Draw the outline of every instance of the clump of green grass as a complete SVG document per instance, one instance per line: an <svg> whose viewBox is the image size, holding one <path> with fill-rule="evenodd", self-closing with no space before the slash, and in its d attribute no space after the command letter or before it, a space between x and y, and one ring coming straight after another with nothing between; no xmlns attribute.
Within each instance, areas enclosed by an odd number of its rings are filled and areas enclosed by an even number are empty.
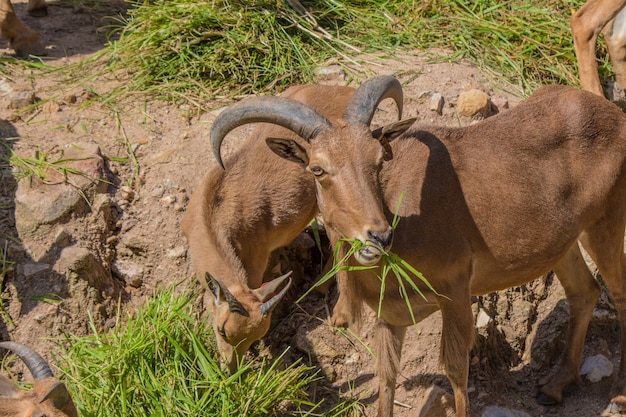
<svg viewBox="0 0 626 417"><path fill-rule="evenodd" d="M277 1L263 0L246 1L234 0L155 0L150 2L135 2L120 30L119 39L110 46L109 68L114 71L129 72L131 82L123 87L129 91L137 90L153 92L171 99L195 100L199 97L211 99L268 91L278 86L284 86L311 81L314 69L329 59L341 59L344 63L355 62L351 57L361 52L388 49L404 42L405 34L395 28L389 14L380 12L386 10L386 2L380 0L352 2L329 0L300 2L296 0Z"/></svg>
<svg viewBox="0 0 626 417"><path fill-rule="evenodd" d="M513 1L480 0L476 1L446 0L429 0L415 3L414 9L407 12L416 19L410 24L415 44L422 48L434 47L452 49L454 53L449 59L467 58L487 69L506 76L511 82L528 91L541 84L552 83L578 85L578 78L575 54L569 22L572 13L583 5L586 1L574 0L547 0L529 3ZM601 66L601 72L607 72L607 65L605 61ZM599 55L603 57L607 53L602 46Z"/></svg>
<svg viewBox="0 0 626 417"><path fill-rule="evenodd" d="M570 13L585 4L583 0L545 0L528 4L515 2L448 0L402 1L364 0L353 2L338 0L233 1L225 0L156 0L135 3L121 29L119 40L111 44L109 64L111 69L127 71L132 81L125 88L132 90L150 91L172 98L191 99L201 97L213 99L225 96L263 92L277 86L311 81L314 69L330 58L355 68L363 54L390 53L396 48L421 50L433 48L444 48L441 58L455 60L466 58L486 69L503 75L508 81L526 91L544 83L578 84L577 69L569 21ZM601 63L601 72L608 72L608 62ZM607 56L603 48L598 55Z"/></svg>
<svg viewBox="0 0 626 417"><path fill-rule="evenodd" d="M334 55L328 46L329 42L320 36L315 37L315 30L286 3L266 0L242 1L204 0L156 0L152 2L136 2L120 34L120 38L113 46L111 68L130 70L133 82L132 88L144 91L161 91L164 86L171 99L187 95L194 90L210 98L240 93L259 92L273 85L288 85L311 79L313 63L323 61Z"/></svg>
<svg viewBox="0 0 626 417"><path fill-rule="evenodd" d="M425 300L424 294L416 283L415 279L419 280L431 291L438 294L423 274L416 269L408 262L392 251L382 251L382 256L378 266L366 266L350 264L352 256L368 245L359 240L350 238L342 238L336 243L333 258L333 267L312 285L298 301L299 302L314 289L328 281L341 271L358 271L379 269L376 273L381 283L377 314L380 318L385 293L387 280L391 273L397 280L400 293L406 304L413 323L416 322L410 302L408 290L409 288ZM391 226L395 231L401 219L397 214L403 199L404 193L402 193L398 201ZM344 255L340 258L343 245L348 247Z"/></svg>
<svg viewBox="0 0 626 417"><path fill-rule="evenodd" d="M13 167L17 181L24 179L31 181L35 177L45 183L49 183L55 181L67 182L68 174L87 176L87 174L68 165L71 162L79 161L81 159L64 157L64 151L60 150L52 152L47 152L37 149L34 157L29 157L20 155L14 151L8 143L4 141L0 141L0 143L5 149L7 156L0 155L0 161ZM50 178L53 173L56 178L54 179Z"/></svg>
<svg viewBox="0 0 626 417"><path fill-rule="evenodd" d="M3 246L0 246L0 317L4 322L6 326L12 328L15 326L14 322L7 309L5 305L5 299L3 295L4 289L4 285L6 277L13 271L14 266L14 262L8 259L8 241L4 241Z"/></svg>
<svg viewBox="0 0 626 417"><path fill-rule="evenodd" d="M298 364L283 367L280 360L242 362L239 370L231 376L221 371L211 325L197 317L192 305L195 295L185 292L178 295L176 288L172 287L159 293L142 306L135 316L107 333L83 337L69 337L66 343L69 347L60 366L82 416L107 416L118 415L142 417L147 416L261 416L282 415L285 402L290 403L296 409L308 404L305 387L318 378L312 368Z"/></svg>

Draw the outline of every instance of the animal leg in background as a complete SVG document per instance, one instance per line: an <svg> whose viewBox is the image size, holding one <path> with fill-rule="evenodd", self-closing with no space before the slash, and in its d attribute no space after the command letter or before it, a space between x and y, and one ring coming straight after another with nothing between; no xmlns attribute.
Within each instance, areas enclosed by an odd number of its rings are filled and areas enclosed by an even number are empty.
<svg viewBox="0 0 626 417"><path fill-rule="evenodd" d="M0 35L9 41L9 47L15 50L17 55L23 57L30 55L45 55L45 50L39 40L39 34L24 24L16 15L10 0L0 0ZM39 7L32 10L41 10L41 7ZM36 2L33 0L33 7Z"/></svg>
<svg viewBox="0 0 626 417"><path fill-rule="evenodd" d="M560 367L556 374L550 376L540 381L541 389L537 401L544 405L551 405L561 402L563 389L570 384L579 381L579 368L582 356L585 337L589 323L591 319L595 305L600 294L600 286L591 273L584 260L578 244L574 244L562 259L554 266L553 270L564 288L569 305L570 313L566 345L571 349L565 350Z"/></svg>
<svg viewBox="0 0 626 417"><path fill-rule="evenodd" d="M590 0L573 14L570 21L578 64L581 84L584 89L600 96L604 95L597 68L596 57L596 45L597 37L600 33L604 34L618 83L622 88L626 88L626 18L625 13L621 13L626 5L626 0Z"/></svg>

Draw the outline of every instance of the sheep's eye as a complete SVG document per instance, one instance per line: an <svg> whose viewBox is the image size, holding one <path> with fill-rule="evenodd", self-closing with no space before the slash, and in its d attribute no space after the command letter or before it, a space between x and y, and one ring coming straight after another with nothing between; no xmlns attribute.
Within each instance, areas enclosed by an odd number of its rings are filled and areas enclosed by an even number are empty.
<svg viewBox="0 0 626 417"><path fill-rule="evenodd" d="M223 339L227 341L228 339L225 331L223 327L224 326L219 326L218 325L217 330L219 334Z"/></svg>
<svg viewBox="0 0 626 417"><path fill-rule="evenodd" d="M324 169L318 166L315 166L310 168L311 172L317 177L321 177L322 176L326 173Z"/></svg>

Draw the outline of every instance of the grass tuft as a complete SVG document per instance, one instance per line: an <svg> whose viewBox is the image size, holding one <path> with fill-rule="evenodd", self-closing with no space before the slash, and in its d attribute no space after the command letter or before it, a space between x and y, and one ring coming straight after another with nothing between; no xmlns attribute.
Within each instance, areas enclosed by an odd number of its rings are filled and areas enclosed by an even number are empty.
<svg viewBox="0 0 626 417"><path fill-rule="evenodd" d="M285 402L297 409L308 404L305 387L319 377L310 368L299 364L282 367L280 359L273 361L262 360L242 362L239 370L231 376L221 371L211 325L197 317L192 306L195 295L187 292L177 295L176 287L172 286L147 301L135 315L106 334L95 334L85 337L69 337L67 350L60 368L83 416L109 416L113 415L136 416L259 416L283 415Z"/></svg>
<svg viewBox="0 0 626 417"><path fill-rule="evenodd" d="M288 0L281 1L257 0L244 2L235 0L156 0L136 2L120 28L119 40L111 44L109 63L111 70L130 74L131 82L124 87L130 91L146 91L177 100L195 101L199 98L212 99L264 92L277 87L312 81L314 69L330 59L337 60L347 68L359 68L359 61L365 54L392 53L397 49L445 49L440 58L452 61L467 58L488 71L504 75L507 81L527 92L543 83L578 84L577 69L569 21L570 14L585 3L579 0L548 0L526 4L510 1L480 0L471 2L459 0L396 1ZM600 62L603 75L610 70L605 60ZM606 57L606 50L602 47L598 55Z"/></svg>

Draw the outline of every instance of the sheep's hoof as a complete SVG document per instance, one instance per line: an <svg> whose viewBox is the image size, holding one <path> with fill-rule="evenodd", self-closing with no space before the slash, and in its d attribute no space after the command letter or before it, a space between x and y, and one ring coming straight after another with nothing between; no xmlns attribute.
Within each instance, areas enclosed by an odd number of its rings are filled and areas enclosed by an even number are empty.
<svg viewBox="0 0 626 417"><path fill-rule="evenodd" d="M559 403L556 399L542 392L541 391L538 395L536 400L538 404L546 406L555 405Z"/></svg>

